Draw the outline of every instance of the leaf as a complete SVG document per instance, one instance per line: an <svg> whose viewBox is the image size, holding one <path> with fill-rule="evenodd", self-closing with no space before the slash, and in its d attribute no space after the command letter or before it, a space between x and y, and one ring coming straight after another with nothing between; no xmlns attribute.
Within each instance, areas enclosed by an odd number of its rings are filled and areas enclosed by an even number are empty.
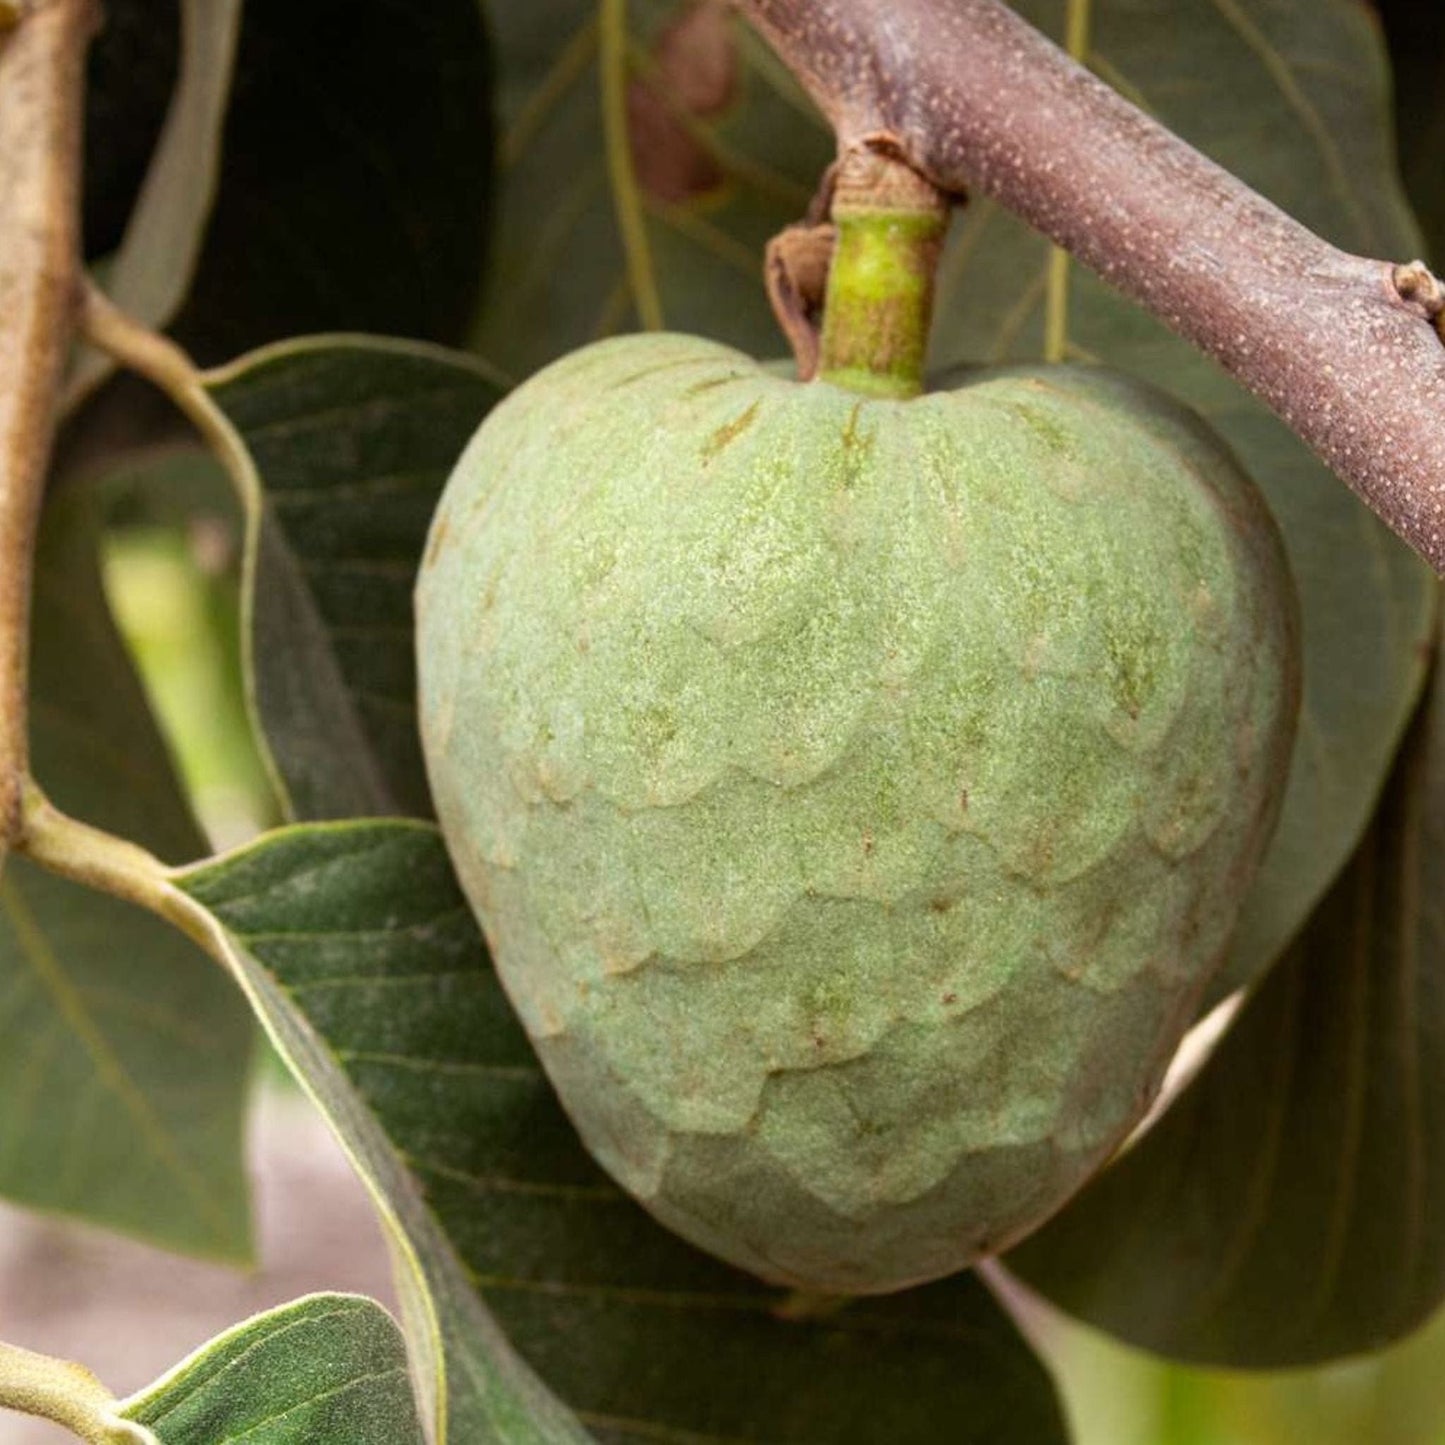
<svg viewBox="0 0 1445 1445"><path fill-rule="evenodd" d="M224 139L221 185L194 286L174 332L193 355L211 363L281 337L341 328L451 341L463 335L471 317L485 254L491 143L489 55L477 0L430 0L424 5L399 5L389 0L247 0Z"/></svg>
<svg viewBox="0 0 1445 1445"><path fill-rule="evenodd" d="M0 1193L19 1203L97 1223L179 1251L243 1263L252 1257L241 1134L254 1032L243 1003L222 971L196 947L147 913L54 877L13 856L0 877ZM171 765L105 605L95 559L95 532L82 500L64 493L53 499L42 535L35 598L32 745L36 775L59 805L170 857L193 857L207 850L177 789Z"/></svg>
<svg viewBox="0 0 1445 1445"><path fill-rule="evenodd" d="M589 1437L517 1356L482 1303L453 1247L428 1209L397 1148L346 1076L332 1048L261 959L289 955L302 966L337 962L341 978L355 977L363 986L377 970L380 1013L397 1021L388 974L435 976L444 1008L458 949L448 930L457 917L448 874L410 866L404 849L389 856L367 847L374 830L394 827L440 848L431 830L404 824L350 824L284 830L227 857L190 870L178 881L205 910L217 955L226 961L290 1071L325 1115L373 1199L391 1244L422 1414L437 1445L582 1445Z"/></svg>
<svg viewBox="0 0 1445 1445"><path fill-rule="evenodd" d="M241 16L241 0L181 0L182 44L178 82L144 181L117 252L106 268L105 289L118 306L147 327L164 328L179 308L191 283L214 198L220 170L220 143ZM100 352L84 351L71 381L72 397L88 393L114 369L114 362Z"/></svg>
<svg viewBox="0 0 1445 1445"><path fill-rule="evenodd" d="M784 346L762 288L762 248L772 235L801 216L834 149L810 105L766 48L715 1L630 0L632 72L626 94L638 187L628 202L639 210L665 323L670 329L699 332L755 351L779 353ZM498 60L499 186L493 256L474 346L518 377L592 339L636 326L638 314L618 222L617 157L608 162L600 74L604 61L595 0L486 0ZM667 26L680 17L692 45L668 47Z"/></svg>
<svg viewBox="0 0 1445 1445"><path fill-rule="evenodd" d="M303 819L431 811L415 719L411 591L435 501L462 448L503 388L490 372L466 355L417 344L356 337L317 337L265 348L209 375L208 390L241 436L256 478L248 503L247 621L249 665L255 708L291 811Z"/></svg>
<svg viewBox="0 0 1445 1445"><path fill-rule="evenodd" d="M1072 358L1101 360L1164 386L1198 408L1225 434L1265 490L1284 529L1304 608L1306 664L1303 718L1284 816L1264 872L1249 901L1220 995L1256 977L1301 925L1362 832L1421 683L1432 604L1431 574L1282 425L1196 351L1076 267L1065 329ZM1107 82L1315 228L1368 255L1409 256L1419 244L1400 195L1388 121L1387 80L1379 37L1359 0L1093 0L1089 62ZM497 245L477 345L518 375L599 334L635 323L601 127L595 6L576 0L519 5L493 0L502 131ZM743 40L737 96L715 114L690 119L720 156L726 184L666 205L642 188L654 277L665 322L765 354L782 349L759 282L763 240L794 218L832 152L816 119L756 42ZM941 371L962 362L1038 360L1043 354L1049 244L985 199L962 214L942 268L933 358ZM689 1L632 0L634 88L654 72L642 60L674 17L696 13ZM1018 0L1016 10L1059 37L1077 0ZM657 142L638 132L634 164Z"/></svg>
<svg viewBox="0 0 1445 1445"><path fill-rule="evenodd" d="M263 1018L413 1242L413 1257L426 1274L448 1345L454 1441L522 1439L480 1416L472 1373L515 1380L520 1367L490 1334L474 1286L524 1355L602 1441L861 1445L1008 1440L1013 1445L1061 1445L1065 1434L1047 1376L988 1292L973 1276L803 1319L780 1318L778 1293L702 1255L664 1231L601 1175L577 1142L505 1001L434 829L410 822L366 822L287 829L180 880L219 924Z"/></svg>
<svg viewBox="0 0 1445 1445"><path fill-rule="evenodd" d="M1029 1283L1078 1316L1138 1346L1190 1361L1250 1368L1296 1366L1378 1348L1414 1330L1445 1300L1445 786L1445 673L1437 672L1430 697L1411 725L1377 814L1350 863L1305 929L1249 1003L1203 1071L1153 1130L1008 1261Z"/></svg>
<svg viewBox="0 0 1445 1445"><path fill-rule="evenodd" d="M307 1297L252 1318L207 1343L160 1380L119 1404L120 1417L148 1428L160 1445L216 1445L244 1441L249 1445L421 1445L424 1439L409 1380L403 1339L389 1315L373 1300L349 1295L321 1294Z"/></svg>

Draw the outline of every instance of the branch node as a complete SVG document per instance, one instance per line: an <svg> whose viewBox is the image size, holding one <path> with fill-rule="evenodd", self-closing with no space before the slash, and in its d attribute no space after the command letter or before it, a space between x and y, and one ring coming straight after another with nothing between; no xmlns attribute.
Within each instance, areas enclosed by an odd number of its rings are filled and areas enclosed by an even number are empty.
<svg viewBox="0 0 1445 1445"><path fill-rule="evenodd" d="M1398 297L1433 323L1438 334L1445 340L1445 287L1424 263L1418 260L1395 266L1392 275L1392 282Z"/></svg>

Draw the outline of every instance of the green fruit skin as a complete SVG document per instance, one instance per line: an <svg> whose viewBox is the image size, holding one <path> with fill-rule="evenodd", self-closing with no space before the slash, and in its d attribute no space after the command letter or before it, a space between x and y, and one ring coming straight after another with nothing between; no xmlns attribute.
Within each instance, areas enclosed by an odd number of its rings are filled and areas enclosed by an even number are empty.
<svg viewBox="0 0 1445 1445"><path fill-rule="evenodd" d="M1065 367L979 372L958 390L897 402L779 378L737 352L697 338L655 334L599 342L551 365L494 410L456 467L436 517L417 592L422 731L445 836L510 996L588 1149L655 1217L698 1245L768 1280L818 1292L879 1293L945 1275L1018 1239L1062 1205L1141 1118L1222 954L1282 795L1299 694L1295 600L1278 534L1256 490L1205 424L1174 402L1112 373Z"/></svg>

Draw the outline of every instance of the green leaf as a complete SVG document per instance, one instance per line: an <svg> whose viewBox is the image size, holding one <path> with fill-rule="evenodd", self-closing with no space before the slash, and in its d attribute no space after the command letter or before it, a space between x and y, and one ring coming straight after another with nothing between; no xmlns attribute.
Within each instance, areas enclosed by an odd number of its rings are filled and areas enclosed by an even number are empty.
<svg viewBox="0 0 1445 1445"><path fill-rule="evenodd" d="M1256 977L1300 927L1361 834L1422 681L1433 597L1430 573L1276 419L1188 345L1076 266L1063 321L1071 358L1101 360L1164 386L1201 410L1223 432L1264 488L1283 526L1303 602L1306 658L1302 725L1283 819L1263 874L1248 903L1220 995ZM1384 257L1413 255L1419 242L1401 197L1391 146L1387 78L1378 31L1358 0L1093 0L1088 61L1107 82L1315 228L1355 250ZM498 237L478 345L518 375L597 335L635 322L617 219L617 166L609 172L598 114L600 54L593 5L575 0L519 5L493 0L502 129ZM699 331L764 355L782 348L759 282L764 239L795 218L831 152L819 124L757 43L743 39L737 97L719 112L690 122L722 156L723 186L665 205L641 186L652 269L668 327ZM963 362L1036 360L1043 356L1050 245L988 200L975 200L960 217L942 269L933 358L941 370ZM634 89L648 78L679 105L680 80L664 86L642 60L672 18L694 12L691 3L632 0ZM1020 0L1015 9L1059 37L1069 7L1057 0ZM653 132L637 131L634 161L658 145Z"/></svg>
<svg viewBox="0 0 1445 1445"><path fill-rule="evenodd" d="M1433 608L1433 580L1428 570L1285 427L1202 356L1080 267L1073 268L1064 329L1070 358L1099 360L1166 387L1202 412L1226 437L1263 488L1283 529L1304 609L1305 681L1301 723L1285 808L1271 852L1245 910L1219 996L1252 979L1278 955L1348 857L1368 818L1422 681ZM1416 255L1420 243L1401 193L1391 147L1387 69L1377 27L1359 0L1152 0L1145 5L1096 0L1087 61L1104 80L1304 222L1352 252L1388 258ZM942 265L936 351L940 362L1035 360L1043 354L1051 247L987 200L968 207ZM1057 35L1062 32L1061 7L1053 0L1020 0L1015 9Z"/></svg>
<svg viewBox="0 0 1445 1445"><path fill-rule="evenodd" d="M105 289L118 306L149 328L165 327L184 300L197 264L220 173L220 148L243 0L181 0L182 46L177 84L145 178L116 254L106 266ZM97 351L83 352L72 380L73 394L87 393L114 369L114 361Z"/></svg>
<svg viewBox="0 0 1445 1445"><path fill-rule="evenodd" d="M190 298L175 327L177 338L203 362L219 361L280 337L345 328L453 342L466 332L480 279L486 242L491 140L489 55L477 0L431 0L420 6L381 0L246 0L215 210Z"/></svg>
<svg viewBox="0 0 1445 1445"><path fill-rule="evenodd" d="M205 910L218 955L225 958L282 1058L328 1120L373 1199L390 1240L423 1415L440 1445L581 1445L589 1437L518 1357L481 1301L462 1262L427 1206L397 1147L350 1081L330 1044L263 960L289 955L301 967L334 966L336 996L366 1001L371 976L379 973L371 1003L379 1015L405 1027L392 998L413 974L434 981L443 1011L475 940L455 941L457 910L450 875L425 859L418 868L405 847L420 838L435 857L441 849L434 830L407 824L342 824L289 829L181 876L180 884ZM404 836L402 848L375 848L374 834L390 839L394 828ZM436 1097L438 1114L448 1116L447 1099Z"/></svg>
<svg viewBox="0 0 1445 1445"><path fill-rule="evenodd" d="M120 1417L148 1428L160 1445L216 1445L244 1441L249 1445L422 1445L424 1438L408 1376L404 1340L388 1314L371 1299L319 1293L252 1318L207 1343L160 1380L120 1404Z"/></svg>
<svg viewBox="0 0 1445 1445"><path fill-rule="evenodd" d="M257 717L272 753L277 779L295 817L315 818L431 811L416 726L411 590L436 498L466 441L504 387L473 358L424 345L355 337L317 337L267 347L209 375L208 389L241 437L255 478L248 501L247 619L249 672Z"/></svg>
<svg viewBox="0 0 1445 1445"><path fill-rule="evenodd" d="M764 45L713 1L632 0L628 7L632 33L631 75L623 81L630 104L635 195L607 150L600 73L604 63L595 0L486 0L498 60L497 103L500 125L496 230L482 313L472 340L479 350L518 376L588 341L636 326L638 314L618 220L618 193L639 212L664 323L767 354L784 348L762 287L762 249L771 236L801 216L834 148L811 106ZM693 25L691 47L669 54L663 32L678 18Z"/></svg>
<svg viewBox="0 0 1445 1445"><path fill-rule="evenodd" d="M195 946L146 913L54 877L13 856L0 877L0 1193L17 1202L97 1223L179 1251L243 1263L251 1254L242 1131L253 1031L244 1004L223 972ZM64 493L49 508L40 548L35 600L32 746L35 775L63 808L175 859L207 851L177 789L171 765L105 605L95 558L96 535L83 500Z"/></svg>
<svg viewBox="0 0 1445 1445"><path fill-rule="evenodd" d="M773 1445L894 1445L1010 1441L1010 1445L1060 1445L1065 1436L1048 1377L984 1287L973 1276L796 1320L783 1319L779 1294L698 1253L663 1230L603 1177L576 1140L501 993L435 829L401 821L289 828L180 880L223 928L258 1009L411 1243L447 1341L453 1440L578 1439L554 1422L545 1436L481 1416L485 1401L509 1397L539 1408L531 1375L505 1353L474 1292L477 1287L522 1354L604 1442L768 1440Z"/></svg>
<svg viewBox="0 0 1445 1445"><path fill-rule="evenodd" d="M1081 1318L1145 1348L1197 1363L1273 1368L1313 1363L1380 1347L1419 1326L1445 1299L1445 994L1440 972L1445 942L1445 676L1437 672L1431 696L1411 725L1378 812L1346 871L1191 1086L1149 1134L1008 1261L1029 1283Z"/></svg>

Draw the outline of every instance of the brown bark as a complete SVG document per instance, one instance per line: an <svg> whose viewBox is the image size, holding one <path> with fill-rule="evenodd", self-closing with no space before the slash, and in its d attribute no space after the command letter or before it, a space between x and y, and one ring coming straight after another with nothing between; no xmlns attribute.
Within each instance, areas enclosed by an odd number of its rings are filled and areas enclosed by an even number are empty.
<svg viewBox="0 0 1445 1445"><path fill-rule="evenodd" d="M834 124L842 148L883 140L944 191L986 193L1011 209L1209 354L1278 413L1381 517L1440 572L1445 572L1445 356L1431 285L1402 258L1372 259L1349 255L1328 244L1124 100L997 0L738 0L740 9L781 55Z"/></svg>
<svg viewBox="0 0 1445 1445"><path fill-rule="evenodd" d="M27 670L33 550L54 425L55 408L72 334L79 276L79 200L85 49L95 21L90 0L36 0L19 10L0 47L0 857L20 825L20 787L27 765Z"/></svg>

